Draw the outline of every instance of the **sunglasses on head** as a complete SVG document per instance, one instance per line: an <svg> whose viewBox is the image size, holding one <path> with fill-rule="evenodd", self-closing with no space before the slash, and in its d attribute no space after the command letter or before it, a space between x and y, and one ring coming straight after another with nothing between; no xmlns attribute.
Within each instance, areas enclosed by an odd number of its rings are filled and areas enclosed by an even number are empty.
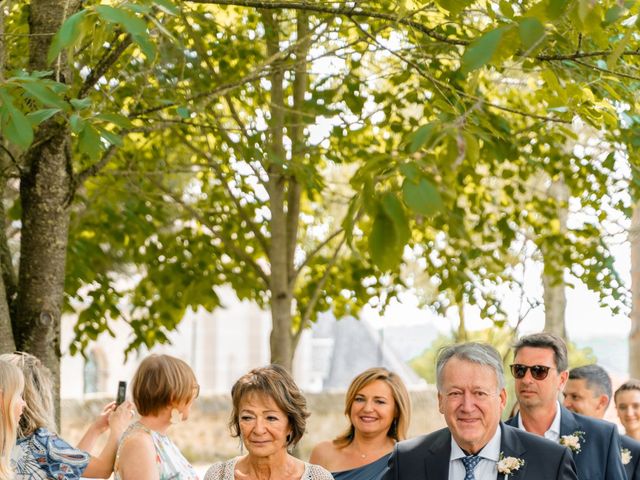
<svg viewBox="0 0 640 480"><path fill-rule="evenodd" d="M548 376L549 370L554 367L550 367L541 365L536 365L530 366L519 364L512 364L510 366L513 377L517 379L521 379L525 377L527 370L530 370L532 377L536 380L544 380Z"/></svg>

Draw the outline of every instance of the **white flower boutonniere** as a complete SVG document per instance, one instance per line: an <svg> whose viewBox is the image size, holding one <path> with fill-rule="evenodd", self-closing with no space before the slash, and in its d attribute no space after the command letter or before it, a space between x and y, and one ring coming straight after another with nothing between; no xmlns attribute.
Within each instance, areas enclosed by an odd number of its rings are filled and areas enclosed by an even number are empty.
<svg viewBox="0 0 640 480"><path fill-rule="evenodd" d="M622 448L621 451L621 459L623 464L626 465L631 461L632 457L630 450L626 448Z"/></svg>
<svg viewBox="0 0 640 480"><path fill-rule="evenodd" d="M514 457L504 457L504 455L501 451L500 455L500 459L497 465L498 472L505 475L505 480L508 480L509 476L513 475L517 471L524 465L525 461L522 459Z"/></svg>
<svg viewBox="0 0 640 480"><path fill-rule="evenodd" d="M559 443L567 447L574 453L580 453L581 449L581 442L583 442L585 433L582 431L575 431L573 434L561 436Z"/></svg>

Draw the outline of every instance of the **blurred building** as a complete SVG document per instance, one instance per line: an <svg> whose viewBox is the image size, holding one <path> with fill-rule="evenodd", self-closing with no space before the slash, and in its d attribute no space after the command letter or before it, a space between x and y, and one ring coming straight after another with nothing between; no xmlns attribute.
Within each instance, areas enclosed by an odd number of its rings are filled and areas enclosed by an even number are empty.
<svg viewBox="0 0 640 480"><path fill-rule="evenodd" d="M151 351L174 355L188 362L194 370L204 393L228 393L235 380L251 368L269 363L269 338L271 327L270 314L259 309L256 305L245 301L239 302L229 290L225 295L227 307L211 312L203 310L188 313L180 324L178 331L171 334L171 345L158 345ZM310 392L345 390L354 376L369 367L384 366L399 374L411 390L423 389L427 384L406 364L406 345L416 344L416 331L403 333L390 326L380 329L373 328L367 321L348 318L338 321L326 314L301 336L294 363L294 377L303 390ZM115 338L105 334L86 351L86 359L79 355L72 357L67 353L63 355L61 367L61 398L89 398L107 393L115 395L119 379L130 381L138 364L148 351L130 353L126 360L124 352L129 342L130 331L124 322L112 322ZM62 323L62 345L69 345L73 337L74 316L65 316ZM420 332L424 337L420 348L426 348L432 339L428 333ZM399 324L397 329L407 328ZM405 349L404 355L397 353Z"/></svg>

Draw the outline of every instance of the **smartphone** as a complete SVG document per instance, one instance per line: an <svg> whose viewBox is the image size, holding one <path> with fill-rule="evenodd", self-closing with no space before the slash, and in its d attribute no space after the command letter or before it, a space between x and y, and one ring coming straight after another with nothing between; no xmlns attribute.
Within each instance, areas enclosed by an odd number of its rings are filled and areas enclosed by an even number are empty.
<svg viewBox="0 0 640 480"><path fill-rule="evenodd" d="M118 405L122 404L125 400L126 394L126 385L127 385L126 381L119 381L116 402L117 406Z"/></svg>

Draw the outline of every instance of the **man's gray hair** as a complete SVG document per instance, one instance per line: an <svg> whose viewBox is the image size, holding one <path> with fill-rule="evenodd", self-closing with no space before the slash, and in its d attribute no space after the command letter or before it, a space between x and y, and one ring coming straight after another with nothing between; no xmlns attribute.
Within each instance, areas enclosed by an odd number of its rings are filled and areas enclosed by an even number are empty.
<svg viewBox="0 0 640 480"><path fill-rule="evenodd" d="M611 380L607 372L600 366L595 364L585 365L586 366L577 367L569 371L569 379L574 380L585 380L587 387L596 395L605 395L608 397L607 408L612 397L612 385Z"/></svg>
<svg viewBox="0 0 640 480"><path fill-rule="evenodd" d="M438 354L436 366L437 384L438 391L442 393L443 374L443 370L446 364L450 359L455 358L466 361L489 367L495 371L498 386L498 390L502 390L505 385L503 366L502 359L497 350L491 345L474 342L468 342L451 345L441 348Z"/></svg>

